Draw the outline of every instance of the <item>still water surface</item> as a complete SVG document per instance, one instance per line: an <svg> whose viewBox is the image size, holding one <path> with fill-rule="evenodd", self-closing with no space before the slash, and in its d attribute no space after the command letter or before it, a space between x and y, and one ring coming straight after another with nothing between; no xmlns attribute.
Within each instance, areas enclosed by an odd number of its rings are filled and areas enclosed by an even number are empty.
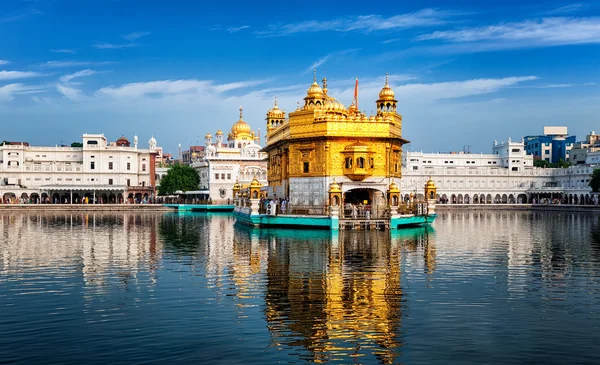
<svg viewBox="0 0 600 365"><path fill-rule="evenodd" d="M600 353L600 216L586 213L459 212L441 214L432 228L409 229L392 232L341 232L286 230L255 230L235 225L230 215L180 214L0 214L0 363L105 364L109 363L288 364L325 363L335 364L524 363L566 364L597 363Z"/></svg>

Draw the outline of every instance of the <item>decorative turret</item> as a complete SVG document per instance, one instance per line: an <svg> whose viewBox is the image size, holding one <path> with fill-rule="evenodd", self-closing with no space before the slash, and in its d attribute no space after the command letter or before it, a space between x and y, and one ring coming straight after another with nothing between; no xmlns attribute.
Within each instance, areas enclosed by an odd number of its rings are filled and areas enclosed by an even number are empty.
<svg viewBox="0 0 600 365"><path fill-rule="evenodd" d="M209 133L208 132L205 136L205 142L206 146L211 146L212 144L212 135Z"/></svg>
<svg viewBox="0 0 600 365"><path fill-rule="evenodd" d="M400 201L400 191L396 183L392 182L389 186L387 191L388 195L388 203L390 206L395 207L399 205Z"/></svg>
<svg viewBox="0 0 600 365"><path fill-rule="evenodd" d="M328 193L329 195L329 204L332 206L337 207L341 205L342 199L342 192L340 187L338 183L334 179L332 183L330 185Z"/></svg>
<svg viewBox="0 0 600 365"><path fill-rule="evenodd" d="M323 90L318 84L316 80L316 70L315 68L313 82L307 91L307 95L304 99L305 103L304 109L308 109L311 110L315 109L319 109L323 106L325 99L325 95Z"/></svg>
<svg viewBox="0 0 600 365"><path fill-rule="evenodd" d="M237 198L239 193L241 189L241 184L240 186L239 180L236 180L235 184L234 185L232 191L233 189L233 197L236 198Z"/></svg>
<svg viewBox="0 0 600 365"><path fill-rule="evenodd" d="M277 128L283 124L285 120L285 113L283 110L279 109L278 104L277 97L275 97L273 109L272 107L267 113L266 122L267 120L267 136L270 131Z"/></svg>
<svg viewBox="0 0 600 365"><path fill-rule="evenodd" d="M433 199L435 201L436 197L437 188L431 177L430 178L425 185L425 196L427 200Z"/></svg>
<svg viewBox="0 0 600 365"><path fill-rule="evenodd" d="M251 128L243 119L243 108L244 107L240 106L239 111L239 120L233 125L231 129L231 133L234 137L238 138L244 136L245 136L249 137L251 132Z"/></svg>
<svg viewBox="0 0 600 365"><path fill-rule="evenodd" d="M215 134L217 146L220 147L222 143L223 139L223 132L221 130L217 130L216 134Z"/></svg>
<svg viewBox="0 0 600 365"><path fill-rule="evenodd" d="M253 199L259 199L260 194L260 190L262 186L262 184L257 180L256 175L251 182L249 189L250 189L250 198Z"/></svg>
<svg viewBox="0 0 600 365"><path fill-rule="evenodd" d="M377 107L378 113L396 113L396 108L397 100L395 100L395 93L391 88L388 83L388 75L386 72L386 81L384 86L379 94L379 98L377 101Z"/></svg>

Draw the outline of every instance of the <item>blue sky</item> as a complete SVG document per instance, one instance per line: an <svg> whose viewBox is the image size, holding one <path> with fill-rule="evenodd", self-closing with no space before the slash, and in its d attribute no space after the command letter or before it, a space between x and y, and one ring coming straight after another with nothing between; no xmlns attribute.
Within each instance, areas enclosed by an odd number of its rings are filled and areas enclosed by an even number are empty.
<svg viewBox="0 0 600 365"><path fill-rule="evenodd" d="M312 69L316 68L319 80L326 75L330 93L348 107L352 99L354 80L358 76L360 85L359 107L370 115L387 72L399 102L404 137L412 141L409 149L428 151L457 151L468 145L472 152L489 152L494 139L503 140L541 133L544 125L565 125L582 140L590 130L600 130L600 3L555 1L536 2L520 1L489 2L473 1L371 2L316 2L246 1L212 2L137 0L1 0L0 4L0 140L22 140L42 146L78 141L83 133L103 133L111 140L136 134L145 142L153 135L166 150L175 153L178 145L202 144L204 133L229 129L238 119L238 106L244 105L244 119L264 135L265 115L276 95L283 110L294 110L312 81Z"/></svg>

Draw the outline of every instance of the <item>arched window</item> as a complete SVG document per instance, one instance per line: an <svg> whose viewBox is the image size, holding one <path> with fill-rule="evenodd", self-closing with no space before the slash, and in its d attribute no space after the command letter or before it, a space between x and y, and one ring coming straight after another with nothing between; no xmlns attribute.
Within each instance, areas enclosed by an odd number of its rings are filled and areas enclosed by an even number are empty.
<svg viewBox="0 0 600 365"><path fill-rule="evenodd" d="M349 157L345 159L345 168L348 169L352 168L352 159L353 158Z"/></svg>
<svg viewBox="0 0 600 365"><path fill-rule="evenodd" d="M364 168L365 163L365 159L363 157L359 157L358 159L357 157L357 168Z"/></svg>
<svg viewBox="0 0 600 365"><path fill-rule="evenodd" d="M333 206L338 206L339 204L339 200L338 196L334 196L333 199Z"/></svg>
<svg viewBox="0 0 600 365"><path fill-rule="evenodd" d="M393 196L392 200L392 204L393 206L397 206L398 204L398 198L397 196Z"/></svg>

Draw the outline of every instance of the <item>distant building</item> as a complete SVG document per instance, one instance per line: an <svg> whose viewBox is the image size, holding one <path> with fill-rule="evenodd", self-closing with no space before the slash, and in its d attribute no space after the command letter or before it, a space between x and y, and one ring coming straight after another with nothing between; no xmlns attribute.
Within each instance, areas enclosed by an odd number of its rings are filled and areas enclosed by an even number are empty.
<svg viewBox="0 0 600 365"><path fill-rule="evenodd" d="M154 197L155 181L155 161L157 154L156 140L151 138L147 149L138 148L138 137L134 136L133 145L123 136L115 142L109 142L103 134L84 134L82 137L83 147L31 146L27 143L17 144L5 144L0 147L0 197L4 203L19 201L23 202L80 203L86 196L89 202L115 203L124 202L126 198L140 200Z"/></svg>
<svg viewBox="0 0 600 365"><path fill-rule="evenodd" d="M191 166L198 171L200 178L199 190L201 195L208 195L213 203L225 203L233 200L233 186L237 181L243 186L248 186L255 177L263 185L267 185L267 165L266 154L260 152L261 147L258 143L259 137L242 118L242 108L240 107L239 119L232 127L227 137L227 142L223 141L223 132L218 130L215 135L215 143L211 134L205 135L204 159L193 161Z"/></svg>
<svg viewBox="0 0 600 365"><path fill-rule="evenodd" d="M403 175L400 181L401 197L406 201L413 194L422 199L422 186L431 178L437 187L438 198L441 202L452 204L532 203L557 199L564 203L581 204L593 202L589 182L594 166L573 166L569 168L539 168L533 166L533 156L524 154L524 142L512 142L509 138L508 142L494 142L492 153L484 154L458 153L438 153L404 152L403 157Z"/></svg>
<svg viewBox="0 0 600 365"><path fill-rule="evenodd" d="M190 146L188 150L182 151L182 160L184 164L191 164L195 162L197 162L203 159L205 155L205 146Z"/></svg>
<svg viewBox="0 0 600 365"><path fill-rule="evenodd" d="M524 137L525 149L527 153L533 155L535 160L544 160L553 163L558 163L561 159L566 162L569 158L571 149L575 143L576 137L574 136L568 136L568 131L566 126L544 126L544 135L532 136Z"/></svg>
<svg viewBox="0 0 600 365"><path fill-rule="evenodd" d="M582 165L580 164L595 165L600 163L599 157L600 151L600 135L595 133L595 131L590 131L590 134L587 135L585 141L577 142L571 150L570 155L569 161L575 164Z"/></svg>

